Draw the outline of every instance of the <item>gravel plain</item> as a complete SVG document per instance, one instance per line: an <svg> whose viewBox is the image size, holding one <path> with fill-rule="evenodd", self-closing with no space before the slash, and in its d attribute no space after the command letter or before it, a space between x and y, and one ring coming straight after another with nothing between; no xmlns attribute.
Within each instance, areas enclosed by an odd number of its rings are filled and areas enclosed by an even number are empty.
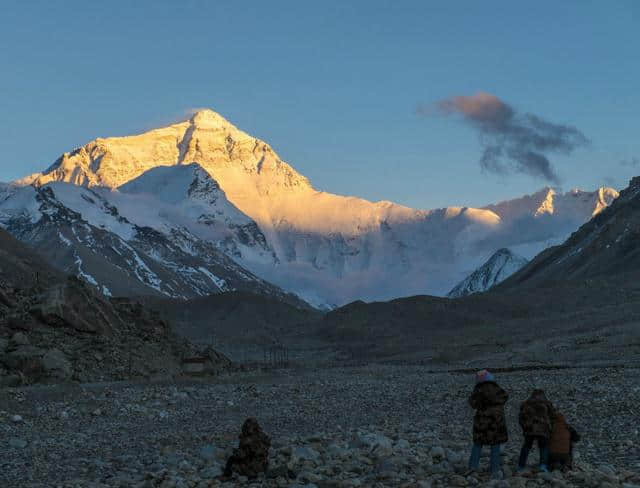
<svg viewBox="0 0 640 488"><path fill-rule="evenodd" d="M357 367L317 370L291 369L233 374L195 381L59 385L0 389L0 487L160 487L249 486L308 487L397 486L410 487L483 486L528 487L539 486L640 487L640 368L593 367L497 373L497 380L510 394L507 410L510 439L503 449L504 480L489 481L487 458L483 458L480 473L467 475L466 467L470 446L473 412L466 403L473 386L473 374L432 372L427 367L370 365ZM530 469L521 475L513 475L522 436L516 420L519 406L533 387L541 387L583 437L576 447L576 469L569 473L536 473L537 452L531 452ZM272 440L270 471L256 481L238 477L226 481L219 478L226 459L235 445L244 419L255 416Z"/></svg>

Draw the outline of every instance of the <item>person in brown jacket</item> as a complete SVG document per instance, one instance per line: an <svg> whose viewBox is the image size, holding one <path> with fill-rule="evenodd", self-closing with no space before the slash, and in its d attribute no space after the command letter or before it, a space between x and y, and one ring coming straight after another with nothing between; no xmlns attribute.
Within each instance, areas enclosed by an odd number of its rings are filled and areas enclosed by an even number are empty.
<svg viewBox="0 0 640 488"><path fill-rule="evenodd" d="M549 451L549 463L551 470L558 469L564 470L572 468L573 458L573 443L578 442L580 437L576 430L567 423L565 418L560 412L556 411L554 419L553 428L550 440Z"/></svg>
<svg viewBox="0 0 640 488"><path fill-rule="evenodd" d="M535 440L537 442L540 453L539 467L541 471L548 471L549 445L549 440L551 436L555 412L553 406L546 396L543 390L539 389L535 389L527 400L521 404L519 419L520 426L522 427L524 438L524 442L519 459L518 470L521 471L525 469L529 453Z"/></svg>
<svg viewBox="0 0 640 488"><path fill-rule="evenodd" d="M476 410L473 427L473 445L469 463L470 472L477 471L483 445L491 445L491 453L490 460L492 477L496 479L500 478L500 445L508 441L508 434L504 406L508 399L508 394L496 383L492 374L485 369L476 373L476 385L468 400L471 407Z"/></svg>

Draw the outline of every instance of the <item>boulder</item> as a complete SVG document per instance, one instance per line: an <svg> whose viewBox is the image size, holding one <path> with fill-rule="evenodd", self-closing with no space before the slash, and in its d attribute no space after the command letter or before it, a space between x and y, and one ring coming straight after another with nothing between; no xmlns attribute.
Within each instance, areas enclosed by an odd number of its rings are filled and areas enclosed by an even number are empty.
<svg viewBox="0 0 640 488"><path fill-rule="evenodd" d="M112 330L114 321L119 321L113 312L112 307L84 285L78 279L69 279L66 283L54 285L46 290L37 297L36 303L29 311L42 322L52 327L64 327L73 329L79 332L94 333L101 333Z"/></svg>
<svg viewBox="0 0 640 488"><path fill-rule="evenodd" d="M8 443L11 448L18 449L24 449L28 444L26 440L19 438L10 438L8 442Z"/></svg>
<svg viewBox="0 0 640 488"><path fill-rule="evenodd" d="M0 357L0 361L10 370L19 370L26 373L29 370L42 368L41 360L45 353L43 349L30 345L19 345L13 350L1 356Z"/></svg>
<svg viewBox="0 0 640 488"><path fill-rule="evenodd" d="M72 365L63 352L57 349L51 349L43 356L42 361L43 368L46 374L53 377L63 379L71 378L72 374Z"/></svg>
<svg viewBox="0 0 640 488"><path fill-rule="evenodd" d="M9 296L4 290L0 289L0 304L4 305L7 307L12 308L16 306L16 305L15 301L11 298Z"/></svg>
<svg viewBox="0 0 640 488"><path fill-rule="evenodd" d="M30 342L28 338L24 333L20 332L17 332L12 335L11 340L11 345L14 347L25 346L30 344Z"/></svg>
<svg viewBox="0 0 640 488"><path fill-rule="evenodd" d="M310 447L303 446L293 447L292 451L291 456L293 460L298 461L306 460L311 461L316 461L320 458L320 454L317 451Z"/></svg>
<svg viewBox="0 0 640 488"><path fill-rule="evenodd" d="M363 434L357 434L353 440L352 447L355 447L366 450L371 454L378 458L385 457L391 455L393 451L392 440L382 434L372 433L365 433Z"/></svg>

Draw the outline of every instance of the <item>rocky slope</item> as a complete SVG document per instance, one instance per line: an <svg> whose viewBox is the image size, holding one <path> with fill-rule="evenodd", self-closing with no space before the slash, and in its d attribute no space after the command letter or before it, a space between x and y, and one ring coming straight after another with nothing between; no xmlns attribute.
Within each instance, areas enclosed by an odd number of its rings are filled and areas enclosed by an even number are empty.
<svg viewBox="0 0 640 488"><path fill-rule="evenodd" d="M478 473L465 476L472 435L472 416L466 400L473 387L473 374L434 373L423 367L370 367L313 371L283 371L277 374L227 378L214 384L127 384L10 392L0 399L0 427L4 433L0 440L3 457L0 484L17 487L174 487L241 486L329 488L366 487L421 488L483 486L522 488L543 487L613 487L636 488L640 483L640 441L635 410L640 394L637 369L611 368L584 368L553 371L528 371L496 374L499 382L511 394L506 409L510 441L502 449L504 479L490 484L486 449ZM545 389L551 399L583 437L575 447L575 469L567 473L541 474L536 468L537 452L532 452L526 473L514 473L522 440L518 417L519 402L526 398L534 384ZM237 476L225 482L218 477L236 442L241 424L249 416L255 416L272 440L268 473L255 481Z"/></svg>
<svg viewBox="0 0 640 488"><path fill-rule="evenodd" d="M485 263L457 285L446 295L450 298L457 298L475 293L486 291L507 278L524 266L528 261L524 258L515 254L508 249L504 248L495 252Z"/></svg>
<svg viewBox="0 0 640 488"><path fill-rule="evenodd" d="M569 280L575 281L599 279L605 281L615 276L618 286L633 285L640 266L640 248L638 244L640 236L640 177L636 177L631 180L629 185L611 205L581 227L565 242L561 245L550 248L539 255L532 262L517 273L503 285L504 290L536 287Z"/></svg>
<svg viewBox="0 0 640 488"><path fill-rule="evenodd" d="M357 299L384 299L422 293L442 295L481 264L496 248L507 247L527 258L561 240L611 202L617 193L610 189L556 195L550 188L518 200L480 208L453 207L433 210L416 210L384 201L374 203L358 198L340 196L314 190L309 181L280 159L269 145L243 132L211 110L201 110L187 121L129 137L99 138L59 158L47 171L23 179L20 184L46 185L55 181L90 187L105 187L114 191L101 193L131 223L165 233L171 228L184 227L200 239L206 240L256 275L325 308ZM193 167L198 164L199 179L209 180L207 189L190 194L191 179L184 176L183 166Z"/></svg>
<svg viewBox="0 0 640 488"><path fill-rule="evenodd" d="M194 219L205 221L202 225L219 234L217 239L202 239L179 223L156 221L156 228L146 226L144 196L133 195L143 182L134 179L120 195L63 183L54 183L39 187L30 186L5 188L5 199L0 202L0 224L15 236L32 247L57 268L64 272L74 274L94 285L106 296L129 296L154 295L188 298L239 289L267 294L304 306L303 302L245 270L228 256L240 252L237 245L254 245L263 250L267 247L263 236L254 224L236 210L235 214L213 181L195 167L189 165L167 175L147 175L158 195L163 196L163 185L177 182L171 176L180 177L189 182L188 193L182 195L172 194L177 200L167 202L164 206L154 204L145 210L167 215L182 202ZM140 224L133 223L125 215L134 214ZM117 197L118 208L104 196ZM204 199L203 205L188 203ZM218 231L215 227L219 224L224 228Z"/></svg>
<svg viewBox="0 0 640 488"><path fill-rule="evenodd" d="M66 277L45 265L39 257L4 232L0 231L3 250L0 254L0 264L5 280L0 283L0 385L4 386L38 382L92 381L159 375L182 374L182 358L200 354L190 344L176 335L168 323L139 304L126 299L110 300L97 292L93 287L75 277ZM213 351L208 351L212 368L225 368L229 361ZM19 273L11 274L17 265Z"/></svg>
<svg viewBox="0 0 640 488"><path fill-rule="evenodd" d="M232 359L240 361L249 359L262 360L266 348L277 346L300 346L305 340L304 336L308 325L323 316L320 312L311 308L300 308L266 295L237 291L197 298L186 301L153 297L147 297L144 301L148 307L158 311L162 316L176 325L176 330L193 343L214 345L219 350Z"/></svg>

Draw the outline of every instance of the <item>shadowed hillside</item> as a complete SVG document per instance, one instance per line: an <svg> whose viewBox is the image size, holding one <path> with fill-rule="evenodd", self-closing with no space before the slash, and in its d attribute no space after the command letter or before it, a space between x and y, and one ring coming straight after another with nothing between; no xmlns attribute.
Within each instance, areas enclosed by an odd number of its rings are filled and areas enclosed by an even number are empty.
<svg viewBox="0 0 640 488"><path fill-rule="evenodd" d="M322 317L322 313L309 307L300 308L266 295L242 291L234 291L185 301L146 296L145 303L159 312L161 316L176 324L177 331L183 336L196 343L212 345L235 358L242 359L249 355L257 359L263 354L264 348L276 345L299 344L308 340L309 326Z"/></svg>
<svg viewBox="0 0 640 488"><path fill-rule="evenodd" d="M594 279L606 281L615 280L617 286L635 286L640 268L640 177L636 177L631 180L630 184L611 205L581 227L562 245L550 248L542 252L530 263L503 283L499 288L505 290L527 288L554 283L575 282L579 280Z"/></svg>

